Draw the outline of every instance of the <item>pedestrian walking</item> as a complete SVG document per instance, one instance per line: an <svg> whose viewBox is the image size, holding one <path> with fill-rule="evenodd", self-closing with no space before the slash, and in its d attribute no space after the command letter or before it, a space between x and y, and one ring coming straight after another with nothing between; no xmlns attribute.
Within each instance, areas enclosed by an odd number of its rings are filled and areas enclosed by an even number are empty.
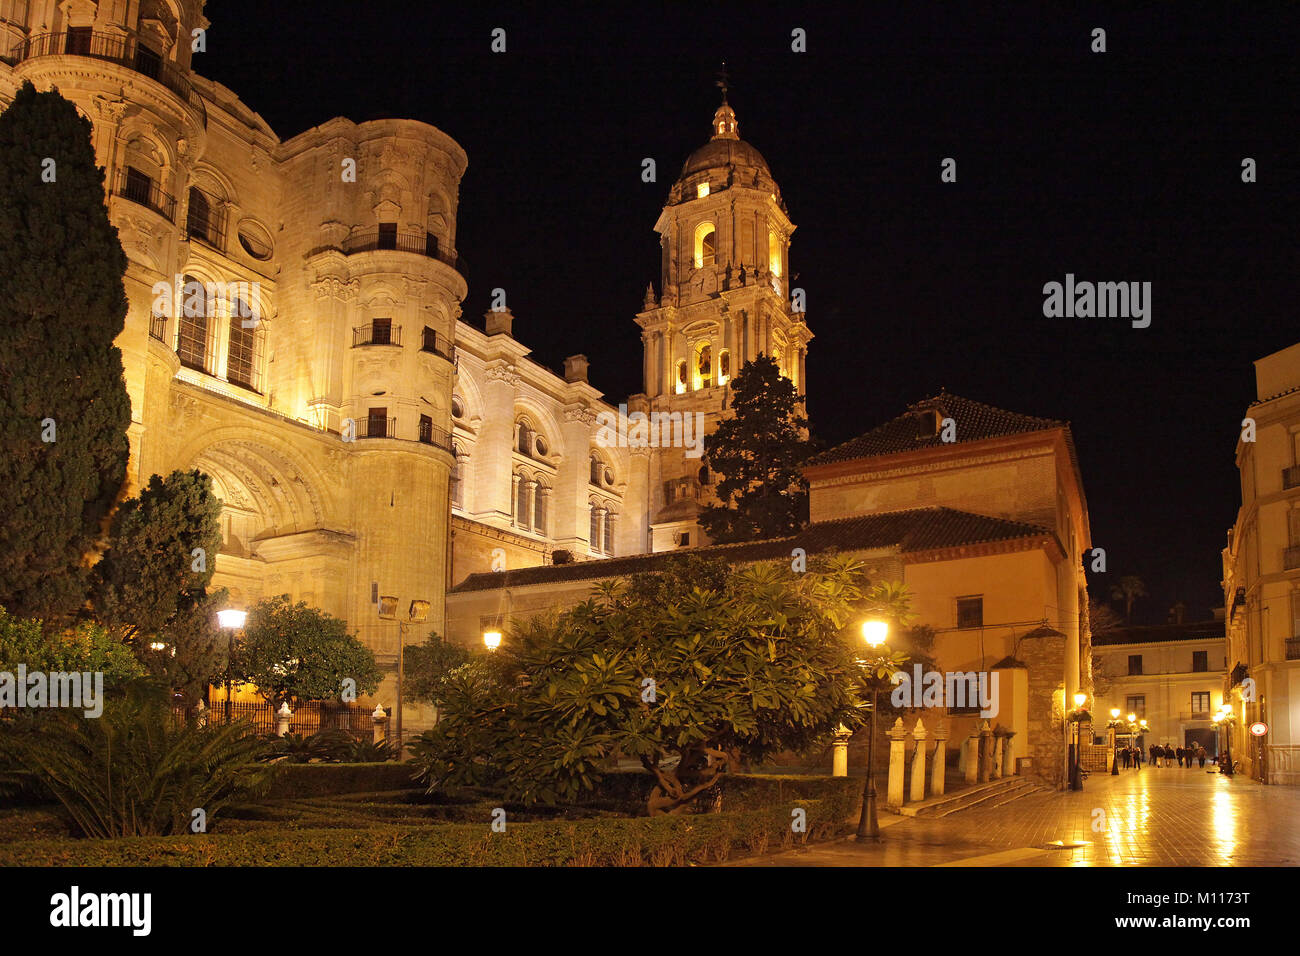
<svg viewBox="0 0 1300 956"><path fill-rule="evenodd" d="M1207 751L1202 745L1198 745L1197 756L1200 768L1203 769L1208 755Z"/></svg>
<svg viewBox="0 0 1300 956"><path fill-rule="evenodd" d="M1185 749L1182 747L1178 747L1175 752L1177 761L1180 768L1184 766Z"/></svg>
<svg viewBox="0 0 1300 956"><path fill-rule="evenodd" d="M1153 744L1149 748L1150 758L1152 766L1157 768L1160 767L1160 757L1162 754L1161 748L1157 745Z"/></svg>
<svg viewBox="0 0 1300 956"><path fill-rule="evenodd" d="M1130 750L1127 747L1120 749L1119 753L1123 768L1128 769L1130 765L1131 757Z"/></svg>
<svg viewBox="0 0 1300 956"><path fill-rule="evenodd" d="M1163 756L1165 760L1165 766L1169 767L1173 765L1171 762L1175 756L1173 748L1166 742L1163 749Z"/></svg>

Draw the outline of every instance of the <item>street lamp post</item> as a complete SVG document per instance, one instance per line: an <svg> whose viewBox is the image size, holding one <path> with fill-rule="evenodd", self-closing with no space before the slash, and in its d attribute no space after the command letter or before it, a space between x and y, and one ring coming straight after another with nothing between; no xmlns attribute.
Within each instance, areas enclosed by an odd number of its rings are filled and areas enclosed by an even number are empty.
<svg viewBox="0 0 1300 956"><path fill-rule="evenodd" d="M403 721L404 646L410 623L422 622L426 620L430 602L416 599L411 601L406 620L397 617L396 610L398 600L396 596L381 596L379 603L379 618L396 621L399 625L399 635L397 681L396 726L397 751L399 761L404 753Z"/></svg>
<svg viewBox="0 0 1300 956"><path fill-rule="evenodd" d="M227 633L228 641L227 661L224 684L225 688L224 717L224 723L228 725L232 722L232 705L231 701L232 687L231 660L238 635L245 625L247 616L246 611L232 608L218 611L217 615L219 627Z"/></svg>
<svg viewBox="0 0 1300 956"><path fill-rule="evenodd" d="M863 804L857 832L857 840L879 842L880 836L877 813L877 798L874 780L874 749L876 714L878 699L878 690L874 675L869 675L872 688L872 696L868 727L869 732L866 776L863 793ZM862 623L863 640L874 650L885 646L889 626L885 621L873 620Z"/></svg>
<svg viewBox="0 0 1300 956"><path fill-rule="evenodd" d="M1219 727L1223 744L1225 761L1222 770L1223 775L1233 775L1234 771L1231 753L1231 727L1234 720L1234 715L1231 705L1225 703L1220 707L1220 712L1213 717L1214 724Z"/></svg>
<svg viewBox="0 0 1300 956"><path fill-rule="evenodd" d="M1111 775L1119 775L1118 764L1118 744L1119 728L1123 722L1120 719L1120 712L1119 708L1111 708L1110 713L1110 720L1108 724L1112 740L1112 768Z"/></svg>
<svg viewBox="0 0 1300 956"><path fill-rule="evenodd" d="M1073 728L1071 733L1069 761L1069 788L1076 791L1082 789L1082 783L1080 769L1082 716L1085 712L1084 707L1087 701L1087 695L1081 692L1075 694L1073 698L1075 707L1070 716L1070 722Z"/></svg>

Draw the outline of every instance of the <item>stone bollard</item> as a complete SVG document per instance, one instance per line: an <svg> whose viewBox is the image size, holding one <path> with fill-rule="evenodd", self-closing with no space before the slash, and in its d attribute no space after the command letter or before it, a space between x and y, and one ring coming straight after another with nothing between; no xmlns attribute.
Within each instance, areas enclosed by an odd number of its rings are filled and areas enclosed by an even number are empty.
<svg viewBox="0 0 1300 956"><path fill-rule="evenodd" d="M1014 732L1006 733L1004 738L1003 755L1003 768L1002 772L1004 777L1008 777L1013 776L1015 772L1014 761L1014 751L1011 745Z"/></svg>
<svg viewBox="0 0 1300 956"><path fill-rule="evenodd" d="M1002 760L1002 750L1004 738L1000 735L993 736L993 748L991 765L990 770L990 780L994 780L999 778L1001 774Z"/></svg>
<svg viewBox="0 0 1300 956"><path fill-rule="evenodd" d="M196 726L200 728L205 727L208 719L208 708L203 700L199 700L194 709L194 714Z"/></svg>
<svg viewBox="0 0 1300 956"><path fill-rule="evenodd" d="M371 715L373 723L373 743L378 744L383 743L386 738L386 731L388 716L381 703L377 704L375 709Z"/></svg>
<svg viewBox="0 0 1300 956"><path fill-rule="evenodd" d="M979 752L980 736L976 733L971 735L964 741L963 746L965 753L964 773L965 783L972 784L977 781L979 766Z"/></svg>
<svg viewBox="0 0 1300 956"><path fill-rule="evenodd" d="M941 720L932 733L936 743L933 754L933 764L931 774L931 796L940 796L944 794L945 790L946 756L946 740L948 736L948 731Z"/></svg>
<svg viewBox="0 0 1300 956"><path fill-rule="evenodd" d="M926 753L925 742L927 735L922 720L918 718L912 735L915 742L911 771L911 782L909 799L913 802L918 802L925 799L925 773Z"/></svg>
<svg viewBox="0 0 1300 956"><path fill-rule="evenodd" d="M289 732L293 714L288 705L286 700L275 714L275 736L283 736Z"/></svg>
<svg viewBox="0 0 1300 956"><path fill-rule="evenodd" d="M901 807L904 802L904 770L906 729L900 716L888 733L890 740L890 754L887 793L887 805L894 808Z"/></svg>
<svg viewBox="0 0 1300 956"><path fill-rule="evenodd" d="M980 726L979 731L978 766L978 783L988 782L990 778L990 770L992 758L992 732L989 724L986 719Z"/></svg>
<svg viewBox="0 0 1300 956"><path fill-rule="evenodd" d="M851 735L847 728L840 724L833 735L833 756L832 777L846 777L848 773L848 745Z"/></svg>

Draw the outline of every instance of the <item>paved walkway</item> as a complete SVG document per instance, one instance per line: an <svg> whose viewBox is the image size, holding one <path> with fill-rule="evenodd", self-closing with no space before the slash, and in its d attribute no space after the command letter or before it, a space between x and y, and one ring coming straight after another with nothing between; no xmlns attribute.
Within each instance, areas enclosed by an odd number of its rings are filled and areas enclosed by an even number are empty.
<svg viewBox="0 0 1300 956"><path fill-rule="evenodd" d="M1042 792L994 808L965 810L944 818L904 818L882 813L882 843L862 846L850 840L735 861L727 865L750 866L1225 866L1300 865L1300 788L1262 785L1243 776L1229 777L1176 766L1124 771L1117 777L1094 773L1087 778L1082 792ZM1051 849L1053 841L1085 843L1075 848Z"/></svg>

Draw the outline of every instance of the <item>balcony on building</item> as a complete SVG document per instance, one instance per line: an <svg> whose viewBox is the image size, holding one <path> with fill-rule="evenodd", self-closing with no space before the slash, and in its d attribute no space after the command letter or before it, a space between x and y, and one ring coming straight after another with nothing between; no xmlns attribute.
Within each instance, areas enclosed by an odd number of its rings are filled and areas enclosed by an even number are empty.
<svg viewBox="0 0 1300 956"><path fill-rule="evenodd" d="M167 343L167 316L155 313L150 315L150 324L149 333L150 337L160 342Z"/></svg>
<svg viewBox="0 0 1300 956"><path fill-rule="evenodd" d="M380 250L387 250L409 253L438 260L464 274L463 259L451 252L441 248L438 237L432 233L419 234L398 232L395 223L381 224L375 228L355 231L342 242L342 251L347 255Z"/></svg>
<svg viewBox="0 0 1300 956"><path fill-rule="evenodd" d="M226 211L215 205L217 201L193 186L189 191L188 206L186 222L186 233L189 238L196 239L219 251L223 251L225 247L227 216Z"/></svg>
<svg viewBox="0 0 1300 956"><path fill-rule="evenodd" d="M431 418L421 415L418 431L418 442L442 448L450 451L452 447L451 436L446 430L433 425Z"/></svg>
<svg viewBox="0 0 1300 956"><path fill-rule="evenodd" d="M1283 469L1282 480L1282 484L1283 490L1289 490L1295 488L1300 487L1300 463Z"/></svg>
<svg viewBox="0 0 1300 956"><path fill-rule="evenodd" d="M1300 637L1286 638L1285 657L1286 660L1300 660Z"/></svg>
<svg viewBox="0 0 1300 956"><path fill-rule="evenodd" d="M162 190L160 184L144 172L129 166L117 169L114 179L112 194L149 209L174 223L176 202L174 197Z"/></svg>
<svg viewBox="0 0 1300 956"><path fill-rule="evenodd" d="M437 355L449 361L452 361L452 345L446 336L442 335L432 328L425 327L422 332L422 342L420 351Z"/></svg>
<svg viewBox="0 0 1300 956"><path fill-rule="evenodd" d="M397 438L397 418L371 416L357 419L355 423L355 435L357 439L378 438Z"/></svg>
<svg viewBox="0 0 1300 956"><path fill-rule="evenodd" d="M390 320L376 320L362 326L354 327L352 348L368 346L401 346L401 326L392 324Z"/></svg>
<svg viewBox="0 0 1300 956"><path fill-rule="evenodd" d="M41 57L59 55L86 57L123 66L164 86L197 112L206 127L206 111L201 97L182 71L133 33L96 32L90 27L70 27L62 32L41 34L29 37L18 44L9 52L7 60L13 65Z"/></svg>

